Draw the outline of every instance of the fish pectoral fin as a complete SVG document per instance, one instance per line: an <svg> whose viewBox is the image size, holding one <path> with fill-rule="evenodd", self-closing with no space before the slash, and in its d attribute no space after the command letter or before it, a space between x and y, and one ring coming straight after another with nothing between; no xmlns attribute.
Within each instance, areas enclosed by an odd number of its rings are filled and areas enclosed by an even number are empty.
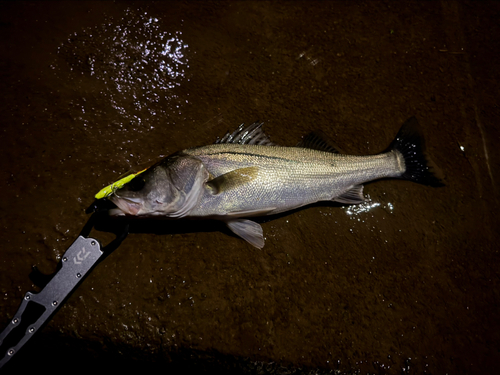
<svg viewBox="0 0 500 375"><path fill-rule="evenodd" d="M263 231L261 226L257 223L246 219L237 219L235 220L227 221L226 224L231 231L237 235L242 238L255 247L261 249L264 245Z"/></svg>
<svg viewBox="0 0 500 375"><path fill-rule="evenodd" d="M255 166L253 167L249 167L237 169L219 176L207 182L206 185L211 191L214 196L222 192L227 191L231 189L239 187L253 180L258 176L259 168Z"/></svg>
<svg viewBox="0 0 500 375"><path fill-rule="evenodd" d="M345 192L341 195L334 198L332 200L340 203L353 204L357 204L365 202L365 198L363 194L363 185L356 185L349 190Z"/></svg>

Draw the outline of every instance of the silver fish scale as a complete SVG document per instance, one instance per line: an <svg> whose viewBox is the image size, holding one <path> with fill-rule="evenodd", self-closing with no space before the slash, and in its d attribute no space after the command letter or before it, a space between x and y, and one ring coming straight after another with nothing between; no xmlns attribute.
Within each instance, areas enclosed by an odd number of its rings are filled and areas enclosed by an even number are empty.
<svg viewBox="0 0 500 375"><path fill-rule="evenodd" d="M386 177L400 177L405 171L404 162L399 152L392 151L387 153L370 156L359 156L336 154L305 148L291 147L227 144L215 144L207 146L185 150L184 153L200 159L207 170L214 178L241 168L257 167L258 171L251 180L216 194L206 189L197 207L189 212L189 216L248 216L279 213L319 201L331 200L343 194L355 186L373 180Z"/></svg>

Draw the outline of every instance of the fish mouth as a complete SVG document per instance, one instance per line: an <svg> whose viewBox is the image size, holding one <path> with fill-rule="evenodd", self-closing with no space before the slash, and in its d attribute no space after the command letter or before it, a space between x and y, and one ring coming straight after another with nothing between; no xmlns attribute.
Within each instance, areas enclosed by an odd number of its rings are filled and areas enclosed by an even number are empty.
<svg viewBox="0 0 500 375"><path fill-rule="evenodd" d="M109 215L114 216L123 216L128 215L137 216L142 206L141 200L137 198L127 198L114 196L109 199L117 206L114 208L109 210Z"/></svg>

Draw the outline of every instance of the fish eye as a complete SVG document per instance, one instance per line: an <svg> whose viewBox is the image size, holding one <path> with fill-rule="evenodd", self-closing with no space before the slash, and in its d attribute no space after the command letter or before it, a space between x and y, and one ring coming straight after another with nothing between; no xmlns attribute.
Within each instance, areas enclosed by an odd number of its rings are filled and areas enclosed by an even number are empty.
<svg viewBox="0 0 500 375"><path fill-rule="evenodd" d="M128 189L132 191L138 191L142 189L145 185L145 181L143 177L142 176L138 176L134 178L126 185L128 185Z"/></svg>

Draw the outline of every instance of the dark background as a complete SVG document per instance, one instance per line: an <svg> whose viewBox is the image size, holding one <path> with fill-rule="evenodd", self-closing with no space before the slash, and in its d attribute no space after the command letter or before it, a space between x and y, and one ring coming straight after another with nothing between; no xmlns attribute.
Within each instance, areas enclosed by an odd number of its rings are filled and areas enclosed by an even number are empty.
<svg viewBox="0 0 500 375"><path fill-rule="evenodd" d="M349 2L310 1L58 2L5 2L0 2L0 330L9 323L26 291L36 289L28 278L32 264L49 274L89 217L85 213L95 193L134 166L188 147L211 143L243 122L266 121L265 130L276 144L294 145L311 130L321 130L347 153L372 154L385 150L406 118L415 115L420 121L430 154L445 176L446 187L436 189L401 180L383 180L364 187L372 202L359 207L321 204L263 223L267 246L259 251L214 223L164 222L135 228L122 245L94 270L40 334L8 364L14 374L28 366L59 373L78 368L95 371L160 369L172 373L238 373L493 373L500 360L498 216L499 66L500 2L448 1L422 2L365 1ZM91 234L106 243L112 236L104 230Z"/></svg>

